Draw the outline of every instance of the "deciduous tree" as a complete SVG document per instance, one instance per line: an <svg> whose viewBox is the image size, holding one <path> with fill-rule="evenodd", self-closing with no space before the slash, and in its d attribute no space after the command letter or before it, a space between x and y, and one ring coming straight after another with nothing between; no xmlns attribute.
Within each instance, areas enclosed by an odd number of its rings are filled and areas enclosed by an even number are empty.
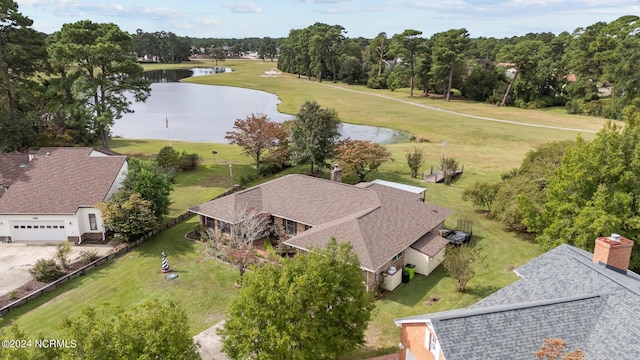
<svg viewBox="0 0 640 360"><path fill-rule="evenodd" d="M474 206L482 207L487 210L488 213L490 213L492 204L500 187L500 183L476 182L471 187L464 190L462 197L463 201L471 201Z"/></svg>
<svg viewBox="0 0 640 360"><path fill-rule="evenodd" d="M367 174L377 170L381 164L391 158L390 152L382 145L370 141L358 140L353 140L348 138L338 142L334 150L336 159L345 172L353 172L358 175L359 182L364 181Z"/></svg>
<svg viewBox="0 0 640 360"><path fill-rule="evenodd" d="M268 236L271 228L270 215L260 212L253 208L250 208L236 215L237 222L231 226L231 232L229 241L226 241L224 251L229 262L233 265L238 267L240 275L242 277L248 265L252 263L255 257L254 242Z"/></svg>
<svg viewBox="0 0 640 360"><path fill-rule="evenodd" d="M561 165L566 149L571 146L572 142L568 141L545 143L528 152L520 167L503 175L497 192L494 199L492 210L492 218L501 221L514 230L532 232L539 228L540 219L544 205L547 201L547 189L549 181L556 170Z"/></svg>
<svg viewBox="0 0 640 360"><path fill-rule="evenodd" d="M116 236L127 242L135 239L146 233L158 225L158 221L152 210L152 203L148 200L143 199L139 193L130 193L122 190L115 194L106 202L97 204L97 206L101 213L105 228L108 230L113 231Z"/></svg>
<svg viewBox="0 0 640 360"><path fill-rule="evenodd" d="M567 149L561 165L550 179L547 190L548 201L545 203L538 227L534 229L538 232L536 239L546 249L550 249L562 243L568 243L593 252L596 237L619 233L634 240L640 236L640 209L636 204L640 194L640 160L637 155L640 151L640 127L636 125L627 126L623 129L609 122L590 143L579 138L574 145ZM632 252L630 269L640 268L640 258L635 246Z"/></svg>
<svg viewBox="0 0 640 360"><path fill-rule="evenodd" d="M291 259L283 259L281 264L270 264L254 269L245 275L242 289L229 308L228 317L221 331L223 350L232 359L258 358L263 359L333 359L365 343L364 333L374 307L373 296L367 293L362 283L363 278L357 257L353 252L349 243L332 240L325 249L314 249L306 255L300 254Z"/></svg>
<svg viewBox="0 0 640 360"><path fill-rule="evenodd" d="M326 159L331 158L337 140L340 135L338 131L340 120L335 110L326 108L321 106L315 101L307 101L301 107L296 117L291 123L290 132L291 140L290 144L291 148L291 155L294 160L298 162L311 162L311 171L313 174L314 164L323 165Z"/></svg>
<svg viewBox="0 0 640 360"><path fill-rule="evenodd" d="M110 306L106 304L85 307L76 315L65 319L62 324L62 329L67 338L75 340L75 346L70 346L62 352L68 356L63 358L80 358L88 360L115 359L160 359L197 360L201 358L196 351L198 346L194 343L190 334L186 314L179 306L169 301L152 300L128 309L124 309L119 306Z"/></svg>
<svg viewBox="0 0 640 360"><path fill-rule="evenodd" d="M527 94L519 94L521 98L524 102L529 102L532 91L538 84L532 83L532 79L536 76L540 76L541 68L541 63L549 59L550 53L550 48L543 42L539 40L524 40L517 43L512 47L507 48L501 55L504 60L515 63L515 67L516 71L514 76L508 86L501 102L499 106L505 106L513 88L520 76L524 79L520 80L523 82L522 88L527 90ZM547 76L551 74L541 74Z"/></svg>
<svg viewBox="0 0 640 360"><path fill-rule="evenodd" d="M232 144L239 145L247 155L251 156L255 161L256 170L259 167L262 154L266 151L279 145L280 141L284 136L284 131L280 123L272 121L264 114L252 114L244 119L238 119L234 122L233 131L226 132L225 138Z"/></svg>
<svg viewBox="0 0 640 360"><path fill-rule="evenodd" d="M126 192L130 193L139 193L143 199L150 201L153 214L158 222L162 221L163 217L169 213L169 207L171 203L170 195L173 185L165 174L158 171L158 167L156 162L152 160L143 160L132 158L128 160L128 173L123 185Z"/></svg>
<svg viewBox="0 0 640 360"><path fill-rule="evenodd" d="M464 292L469 281L474 277L477 272L485 266L486 257L482 252L481 247L464 244L463 245L455 246L449 245L446 250L445 257L443 264L448 273L456 282L456 289L460 292Z"/></svg>
<svg viewBox="0 0 640 360"><path fill-rule="evenodd" d="M411 176L415 178L417 175L421 166L423 166L424 162L423 150L415 146L411 153L406 154L407 163L411 171Z"/></svg>
<svg viewBox="0 0 640 360"><path fill-rule="evenodd" d="M459 163L455 158L451 157L441 157L441 170L443 173L444 178L444 182L446 185L450 185L456 175L458 169Z"/></svg>

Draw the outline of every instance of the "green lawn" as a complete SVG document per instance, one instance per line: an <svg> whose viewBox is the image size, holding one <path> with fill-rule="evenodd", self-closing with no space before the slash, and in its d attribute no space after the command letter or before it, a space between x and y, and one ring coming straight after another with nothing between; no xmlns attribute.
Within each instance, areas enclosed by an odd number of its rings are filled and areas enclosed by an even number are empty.
<svg viewBox="0 0 640 360"><path fill-rule="evenodd" d="M119 259L72 281L3 318L1 324L5 326L15 320L23 332L34 337L39 331L47 338L61 338L59 326L65 316L74 315L82 306L90 306L104 302L130 307L150 299L170 299L181 305L188 315L191 334L195 335L223 319L226 306L235 295L237 290L233 285L238 277L238 271L205 256L202 243L186 240L183 235L197 224L195 217L160 234ZM179 276L176 280L167 280L161 270L161 252L167 253L170 266Z"/></svg>
<svg viewBox="0 0 640 360"><path fill-rule="evenodd" d="M305 100L313 100L335 109L344 121L400 129L428 138L428 143L404 143L389 145L393 160L382 165L379 171L367 177L403 182L427 188L427 201L456 210L446 225L453 228L458 218L473 220L474 241L482 246L487 256L487 269L471 281L466 294L456 292L454 283L440 266L430 277L419 276L377 302L377 310L367 333L368 345L344 358L359 359L397 351L399 331L392 321L396 318L467 306L517 279L508 269L520 265L541 254L541 249L529 237L509 231L502 224L486 219L483 212L460 200L462 192L476 181L498 181L501 173L519 165L527 151L542 143L553 140L575 139L579 131L558 130L485 121L413 105L419 104L457 112L532 124L549 125L597 131L605 120L563 114L559 110L537 111L498 107L462 101L447 102L429 98L409 98L406 88L394 92L340 84L311 82L285 73L272 78L263 76L265 72L276 67L276 63L255 61L227 61L218 65L234 68L235 72L188 79L197 82L253 88L274 93L282 100L280 111L294 114ZM183 236L196 222L191 220L163 233L115 262L72 282L3 319L1 326L16 320L27 334L34 335L39 330L49 337L57 334L57 325L63 316L74 313L81 305L110 301L130 306L150 298L168 297L180 301L188 314L192 333L196 333L222 320L227 305L236 292L233 283L237 276L235 270L203 257L201 245L184 241ZM204 161L198 171L176 175L170 216L176 216L189 207L206 201L238 183L241 176L255 173L251 158L244 156L239 148L225 144L174 142L171 143L177 151L197 152ZM423 183L410 177L404 156L415 146L422 147L427 158L424 170L437 165L442 152L464 164L464 175L450 186ZM152 157L165 145L167 141L114 139L111 145L115 151L134 156ZM159 273L161 251L168 252L170 265L179 271L180 278L169 282ZM173 67L213 66L210 60L172 66ZM431 306L423 304L434 294L442 299ZM306 173L310 167L302 166L285 171ZM229 177L228 164L232 164L234 178ZM593 135L589 131L581 135L589 140ZM148 69L170 66L144 65ZM355 177L347 174L345 181L354 181Z"/></svg>

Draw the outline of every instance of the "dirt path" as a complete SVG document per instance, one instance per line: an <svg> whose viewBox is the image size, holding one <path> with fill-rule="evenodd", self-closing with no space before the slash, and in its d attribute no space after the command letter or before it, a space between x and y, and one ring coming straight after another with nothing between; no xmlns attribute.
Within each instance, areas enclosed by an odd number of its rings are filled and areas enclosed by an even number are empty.
<svg viewBox="0 0 640 360"><path fill-rule="evenodd" d="M472 118L480 120L510 124L515 125L560 130L587 133L597 133L597 131L584 129L563 127L557 126L537 124L492 118L468 114L427 105L417 103L406 100L403 100L379 94L375 94L342 87L330 84L322 83L322 85L341 90L366 95L373 96L389 100L400 102L405 104L445 113Z"/></svg>

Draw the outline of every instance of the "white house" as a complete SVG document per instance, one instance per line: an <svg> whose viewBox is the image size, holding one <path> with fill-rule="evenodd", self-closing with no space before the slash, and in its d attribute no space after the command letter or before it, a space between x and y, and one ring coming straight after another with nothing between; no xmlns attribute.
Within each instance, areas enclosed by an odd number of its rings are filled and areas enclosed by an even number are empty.
<svg viewBox="0 0 640 360"><path fill-rule="evenodd" d="M105 231L100 212L95 205L106 200L120 189L127 172L126 156L114 155L107 151L101 151L90 148L42 148L24 164L20 164L19 174L0 198L0 241L26 242L43 244L67 241L78 242L90 238L104 238ZM1 168L0 174L13 172L17 169Z"/></svg>

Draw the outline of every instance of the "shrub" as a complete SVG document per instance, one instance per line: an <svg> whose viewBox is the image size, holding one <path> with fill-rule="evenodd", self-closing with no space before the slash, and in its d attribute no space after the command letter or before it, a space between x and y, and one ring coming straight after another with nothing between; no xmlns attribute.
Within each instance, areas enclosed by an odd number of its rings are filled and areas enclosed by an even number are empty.
<svg viewBox="0 0 640 360"><path fill-rule="evenodd" d="M273 174L277 173L280 170L276 164L271 162L267 162L262 164L261 164L258 169L258 173L262 176L264 177Z"/></svg>
<svg viewBox="0 0 640 360"><path fill-rule="evenodd" d="M187 154L184 150L180 155L178 163L178 167L180 171L188 171L195 170L198 166L200 162L200 156L196 153Z"/></svg>
<svg viewBox="0 0 640 360"><path fill-rule="evenodd" d="M53 259L39 259L33 267L29 271L32 276L37 280L43 282L51 282L61 277L63 273L61 268L59 264Z"/></svg>
<svg viewBox="0 0 640 360"><path fill-rule="evenodd" d="M179 163L179 153L170 146L164 146L160 151L156 157L157 165L166 170L171 169L169 168L176 167Z"/></svg>
<svg viewBox="0 0 640 360"><path fill-rule="evenodd" d="M62 242L57 245L56 253L55 254L55 258L63 269L67 269L68 268L70 264L69 263L70 259L69 258L71 251L71 249L68 242Z"/></svg>
<svg viewBox="0 0 640 360"><path fill-rule="evenodd" d="M87 264L91 263L99 259L100 255L99 257L97 250L93 249L91 250L87 250L80 252L80 256L84 263Z"/></svg>

